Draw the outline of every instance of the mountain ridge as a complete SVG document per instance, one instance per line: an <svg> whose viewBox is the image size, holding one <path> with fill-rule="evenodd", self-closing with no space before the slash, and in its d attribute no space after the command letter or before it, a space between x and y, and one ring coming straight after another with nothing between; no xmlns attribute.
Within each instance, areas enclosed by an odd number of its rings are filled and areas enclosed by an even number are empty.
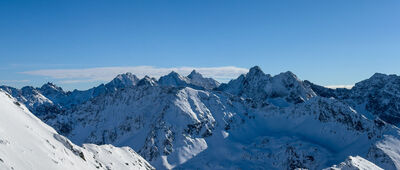
<svg viewBox="0 0 400 170"><path fill-rule="evenodd" d="M185 77L173 72L157 80L148 76L136 81L136 84L98 95L61 112L45 115L53 115L45 119L40 118L74 142L81 144L88 142L98 144L114 144L118 146L130 146L158 169L216 168L246 168L292 169L299 168L320 169L328 167L338 168L343 161L347 166L363 162L369 167L373 164L385 169L400 169L400 152L389 151L400 142L398 129L393 122L386 123L385 120L359 107L359 103L370 101L367 96L350 97L358 93L345 89L329 89L301 80L290 71L273 76L266 74L257 66L237 78L213 88L206 87L210 82L195 71ZM397 80L392 81L393 88L384 84L384 90L379 86L370 84L376 83L381 86L380 81L375 80L371 83L361 83L354 88L364 89L361 85L366 84L379 94L392 91L391 100L397 99ZM229 157L222 157L215 153L215 149ZM196 76L201 83L192 81ZM377 74L374 78L386 77Z"/></svg>

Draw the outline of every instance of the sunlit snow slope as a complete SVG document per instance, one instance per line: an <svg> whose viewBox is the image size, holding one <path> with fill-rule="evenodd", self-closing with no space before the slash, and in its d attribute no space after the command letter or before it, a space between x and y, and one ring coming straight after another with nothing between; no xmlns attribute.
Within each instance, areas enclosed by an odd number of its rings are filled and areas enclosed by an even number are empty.
<svg viewBox="0 0 400 170"><path fill-rule="evenodd" d="M129 147L118 148L111 145L104 145L100 146L92 144L85 144L81 147L77 146L64 137L60 135L53 129L34 116L25 106L19 103L4 91L0 90L0 169L13 169L17 170L32 169L43 170L47 169L51 170L62 169L86 170L93 169L154 169L149 163L137 154Z"/></svg>

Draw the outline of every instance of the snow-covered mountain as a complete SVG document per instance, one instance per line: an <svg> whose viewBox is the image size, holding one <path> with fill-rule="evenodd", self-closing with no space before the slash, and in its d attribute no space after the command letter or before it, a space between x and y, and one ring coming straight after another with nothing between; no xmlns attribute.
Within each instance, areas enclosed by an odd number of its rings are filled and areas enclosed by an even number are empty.
<svg viewBox="0 0 400 170"><path fill-rule="evenodd" d="M216 88L220 85L217 81L211 78L206 78L201 75L201 74L194 70L187 76L187 77L179 75L179 74L173 71L167 75L163 76L158 80L158 84L161 85L165 86L184 87L191 87L197 89L208 89L210 90Z"/></svg>
<svg viewBox="0 0 400 170"><path fill-rule="evenodd" d="M194 70L187 76L190 81L192 84L197 86L204 87L206 89L212 89L217 88L220 84L219 82L211 78L206 78L198 72L195 70Z"/></svg>
<svg viewBox="0 0 400 170"><path fill-rule="evenodd" d="M157 84L169 86L191 86L196 88L209 89L218 87L219 83L211 78L205 78L199 73L194 70L188 77L181 76L173 71L168 75L162 77L158 80L147 76L140 80L139 78L131 73L119 74L113 80L106 84L102 84L87 90L75 90L71 92L70 91L66 92L61 88L50 82L45 84L41 88L36 88L29 86L23 87L22 90L7 86L0 86L0 88L9 93L19 101L27 106L29 110L41 119L45 121L50 118L53 118L55 114L60 114L67 110L72 108L96 97L108 93L112 93L124 88L133 87L140 83L144 83Z"/></svg>
<svg viewBox="0 0 400 170"><path fill-rule="evenodd" d="M355 86L351 89L330 89L307 82L318 95L326 97L333 97L337 99L347 103L359 112L370 118L379 118L389 123L396 125L396 126L400 124L400 76L394 75L387 75L379 73L375 73L372 77L368 79L355 84Z"/></svg>
<svg viewBox="0 0 400 170"><path fill-rule="evenodd" d="M17 89L12 87L4 86L0 86L0 88L7 92L17 99L17 100L26 105L28 109L41 119L45 121L50 118L54 118L55 115L63 112L67 109L69 109L75 106L83 103L93 98L106 93L111 93L123 88L129 87L133 86L137 84L139 80L136 76L130 73L125 73L117 76L113 80L106 84L103 84L85 91L75 90L71 92L66 92L61 88L52 83L45 83L41 88L36 88L29 86L24 87L21 89Z"/></svg>
<svg viewBox="0 0 400 170"><path fill-rule="evenodd" d="M352 91L342 89L332 90L301 80L290 71L273 76L263 73L259 67L252 67L247 74L242 75L228 83L219 85L215 80L205 78L195 71L186 77L173 72L157 80L146 76L132 84L96 95L70 107L63 107L63 111L46 118L45 122L53 127L60 133L79 145L86 143L105 144L112 144L116 146L130 146L155 167L161 169L293 169L299 168L312 169L321 169L329 167L333 169L358 168L363 169L374 169L378 167L385 169L400 169L400 136L398 128L372 116L365 114L355 99L369 97L365 96L344 98ZM49 95L41 95L53 103L59 103ZM373 82L364 84L374 87Z"/></svg>
<svg viewBox="0 0 400 170"><path fill-rule="evenodd" d="M246 75L242 75L236 79L232 80L227 84L223 84L217 89L234 95L240 96L245 98L249 98L266 103L271 103L277 106L284 107L294 104L300 103L305 101L315 96L317 96L310 87L305 85L302 81L298 79L296 75L291 72L286 72L272 77L271 75L263 73L263 71L257 66L255 66L249 70L249 71Z"/></svg>
<svg viewBox="0 0 400 170"><path fill-rule="evenodd" d="M85 144L81 147L74 144L64 137L60 135L52 128L45 124L39 119L34 116L24 105L15 100L6 92L0 90L0 169L38 169L50 169L54 170L59 169L79 169L83 170L96 169L154 169L150 164L129 147L118 148L111 145L103 145Z"/></svg>

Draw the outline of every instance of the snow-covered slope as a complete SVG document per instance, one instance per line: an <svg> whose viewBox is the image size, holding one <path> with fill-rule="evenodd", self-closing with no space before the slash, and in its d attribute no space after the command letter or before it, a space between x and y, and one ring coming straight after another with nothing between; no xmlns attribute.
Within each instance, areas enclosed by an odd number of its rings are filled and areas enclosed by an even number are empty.
<svg viewBox="0 0 400 170"><path fill-rule="evenodd" d="M389 123L396 125L400 125L400 77L396 75L387 75L379 73L375 73L372 77L368 79L355 84L355 85L351 90L345 89L330 89L307 82L318 95L326 97L333 97L337 99L347 103L359 112L363 114L369 118L373 119L377 117Z"/></svg>
<svg viewBox="0 0 400 170"><path fill-rule="evenodd" d="M326 170L384 170L367 160L359 156L354 156L356 157L350 156L346 160L338 165L335 165L329 168L323 169Z"/></svg>
<svg viewBox="0 0 400 170"><path fill-rule="evenodd" d="M0 169L50 169L54 170L59 169L80 169L84 170L91 169L153 169L151 165L128 147L118 148L111 145L105 145L99 146L91 144L86 144L81 147L75 145L67 139L59 134L53 129L34 116L26 107L15 100L8 94L1 90L0 92Z"/></svg>

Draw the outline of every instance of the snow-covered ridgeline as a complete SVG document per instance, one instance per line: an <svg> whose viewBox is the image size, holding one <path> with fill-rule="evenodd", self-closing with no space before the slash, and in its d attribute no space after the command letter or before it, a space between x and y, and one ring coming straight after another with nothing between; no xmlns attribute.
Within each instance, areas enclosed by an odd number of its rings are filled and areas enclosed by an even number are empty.
<svg viewBox="0 0 400 170"><path fill-rule="evenodd" d="M34 116L24 105L15 100L8 94L0 89L0 169L66 169L148 169L154 169L151 165L129 147L118 148L111 145L104 145L100 146L92 144L84 144L82 148L74 144L64 137L60 135L53 129Z"/></svg>
<svg viewBox="0 0 400 170"><path fill-rule="evenodd" d="M89 98L73 107L63 110L61 114L46 114L46 122L77 144L89 143L104 144L113 144L117 146L130 146L158 169L170 168L229 169L233 168L250 169L264 168L273 169L293 169L297 168L320 169L340 164L351 155L358 155L383 169L399 169L399 136L397 128L378 119L374 119L374 114L353 104L369 96L361 96L344 100L339 96L348 96L352 90L342 89L334 90L316 86L309 82L300 80L290 71L273 76L263 73L259 67L253 67L248 73L216 88L219 84L201 76L195 71L186 77L173 72L158 79L146 77L131 84ZM365 83L379 94L382 83ZM384 92L396 97L393 87L386 87ZM42 95L52 102L57 101L50 95ZM367 99L371 103L380 103ZM397 101L390 99L388 103Z"/></svg>

